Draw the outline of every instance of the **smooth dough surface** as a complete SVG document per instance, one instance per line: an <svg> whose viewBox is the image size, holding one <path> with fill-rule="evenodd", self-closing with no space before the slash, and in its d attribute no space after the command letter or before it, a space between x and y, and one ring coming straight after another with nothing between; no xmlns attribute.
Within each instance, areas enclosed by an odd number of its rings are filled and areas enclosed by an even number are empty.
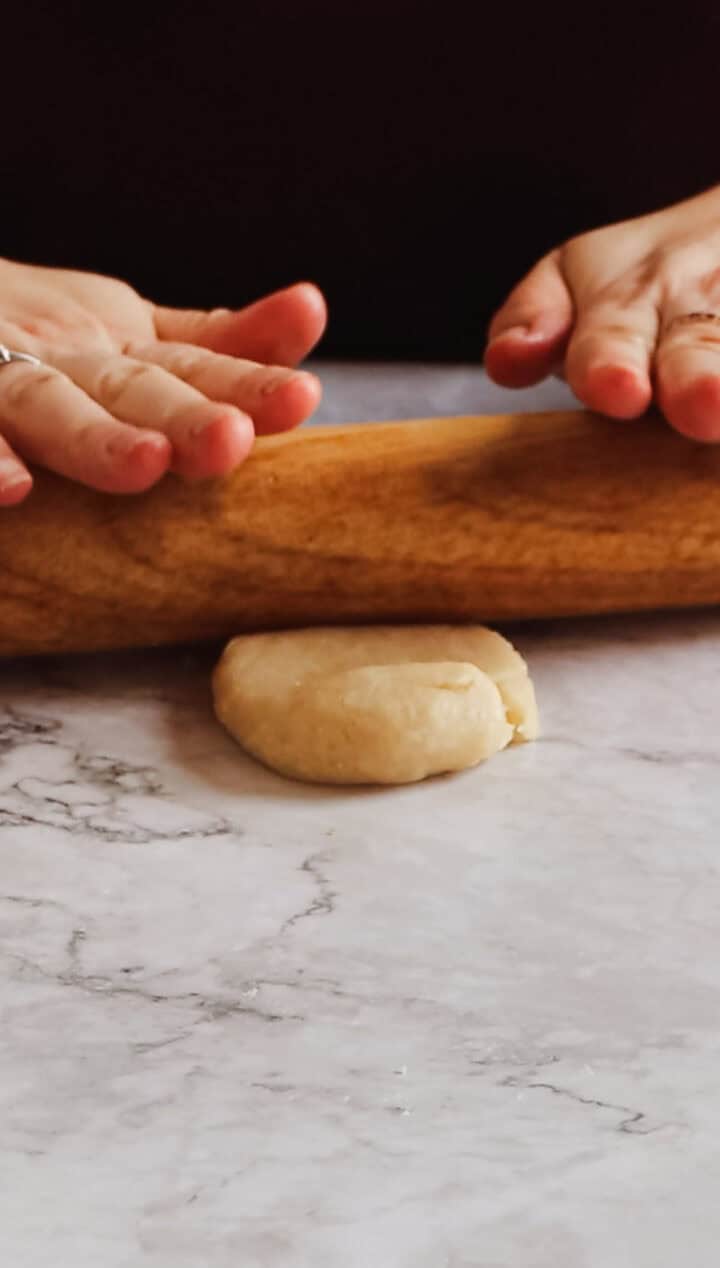
<svg viewBox="0 0 720 1268"><path fill-rule="evenodd" d="M535 696L524 660L504 637L478 625L380 625L279 631L273 634L246 634L229 642L213 675L215 714L249 753L285 776L324 784L404 784L477 765L508 744L532 740L538 732Z"/></svg>
<svg viewBox="0 0 720 1268"><path fill-rule="evenodd" d="M401 784L473 766L510 744L533 739L539 730L534 690L524 660L504 637L484 627L431 625L316 628L241 636L228 643L212 678L216 716L249 753L284 775L311 782Z"/></svg>

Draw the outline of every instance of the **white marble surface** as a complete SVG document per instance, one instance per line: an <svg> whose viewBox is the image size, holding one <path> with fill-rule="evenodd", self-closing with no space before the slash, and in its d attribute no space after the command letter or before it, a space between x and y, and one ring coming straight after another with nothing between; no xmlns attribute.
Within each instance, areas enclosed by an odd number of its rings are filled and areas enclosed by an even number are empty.
<svg viewBox="0 0 720 1268"><path fill-rule="evenodd" d="M710 1268L720 1242L720 867L720 613L546 625L516 633L535 675L546 730L542 742L505 753L474 773L402 790L345 792L296 787L251 764L214 723L207 704L211 652L160 652L0 666L0 1262L10 1268L678 1268ZM451 370L368 375L333 369L328 415L397 414L492 406L477 375ZM382 410L381 382L393 407Z"/></svg>

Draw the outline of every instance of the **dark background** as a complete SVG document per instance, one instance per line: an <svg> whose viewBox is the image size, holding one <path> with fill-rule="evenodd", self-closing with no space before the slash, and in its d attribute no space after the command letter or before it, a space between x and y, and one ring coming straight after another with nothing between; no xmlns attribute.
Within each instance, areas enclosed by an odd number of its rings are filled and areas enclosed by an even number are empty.
<svg viewBox="0 0 720 1268"><path fill-rule="evenodd" d="M662 12L656 3L479 5L309 0L305 3L177 4L146 9L24 5L2 15L1 253L12 258L99 270L124 277L153 299L185 305L239 305L272 288L306 277L318 281L329 297L332 317L325 355L458 358L479 356L488 319L514 281L548 248L585 228L654 209L718 181L718 62L720 17L698 0Z"/></svg>

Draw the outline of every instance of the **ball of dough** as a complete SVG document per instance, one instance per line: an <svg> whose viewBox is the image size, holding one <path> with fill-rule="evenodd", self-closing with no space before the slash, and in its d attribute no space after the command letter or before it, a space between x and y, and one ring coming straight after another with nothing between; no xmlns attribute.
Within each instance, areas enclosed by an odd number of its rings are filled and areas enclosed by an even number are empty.
<svg viewBox="0 0 720 1268"><path fill-rule="evenodd" d="M250 754L281 773L305 781L345 784L402 784L477 765L510 743L534 738L539 728L535 698L525 662L505 638L481 626L376 626L369 627L305 629L237 637L227 646L213 676L214 707L220 721Z"/></svg>

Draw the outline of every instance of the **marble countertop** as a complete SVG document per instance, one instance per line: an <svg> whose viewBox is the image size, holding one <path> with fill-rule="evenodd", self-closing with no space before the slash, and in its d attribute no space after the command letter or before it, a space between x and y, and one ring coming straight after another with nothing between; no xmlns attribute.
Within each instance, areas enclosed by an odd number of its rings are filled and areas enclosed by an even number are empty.
<svg viewBox="0 0 720 1268"><path fill-rule="evenodd" d="M462 776L398 790L342 792L286 783L247 760L212 720L207 694L212 651L159 651L0 666L0 1260L10 1268L662 1268L710 1266L720 1243L720 866L720 613L550 624L514 632L536 679L545 736ZM506 408L518 403L466 369L327 369L326 419ZM564 387L520 397L524 408L566 403Z"/></svg>

